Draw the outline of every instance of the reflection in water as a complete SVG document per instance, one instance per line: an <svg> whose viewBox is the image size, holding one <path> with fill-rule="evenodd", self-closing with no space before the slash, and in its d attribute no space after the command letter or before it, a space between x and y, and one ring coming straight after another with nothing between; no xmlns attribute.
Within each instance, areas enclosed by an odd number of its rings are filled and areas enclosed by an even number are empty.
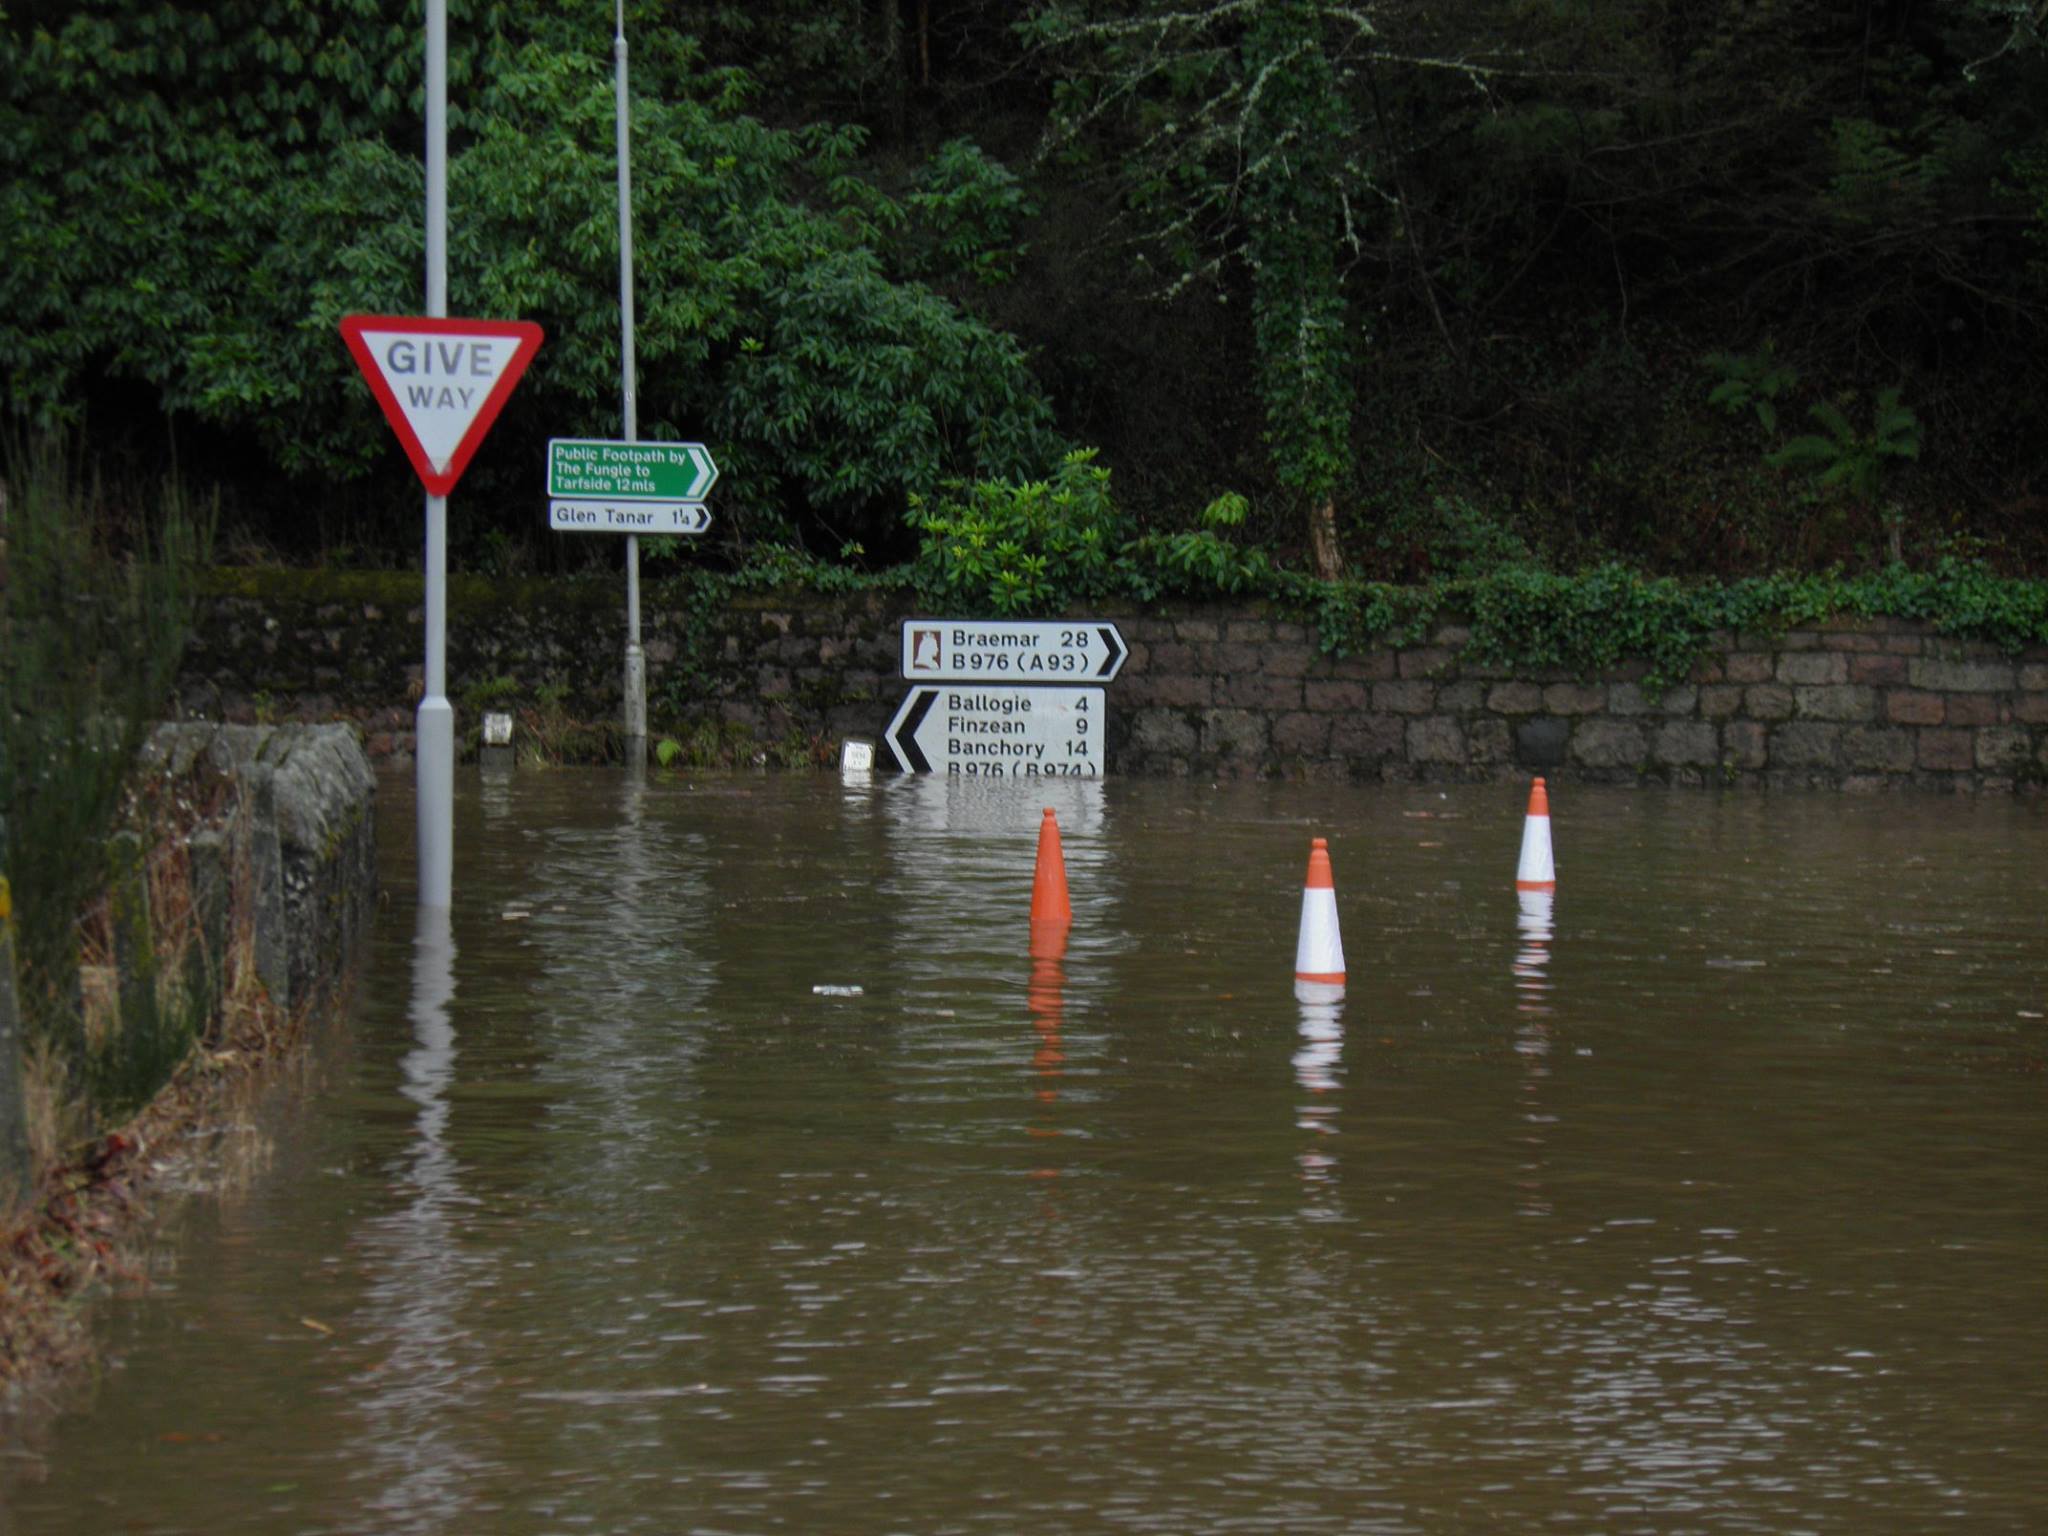
<svg viewBox="0 0 2048 1536"><path fill-rule="evenodd" d="M401 1061L401 1094L417 1107L412 1141L394 1169L392 1181L406 1203L366 1227L359 1240L368 1282L359 1332L379 1353L359 1406L371 1463L360 1472L377 1490L368 1497L384 1529L399 1532L448 1530L463 1513L486 1465L470 1438L472 1416L485 1389L482 1348L459 1320L477 1260L465 1254L458 1233L457 1208L466 1203L457 1160L448 1143L449 1093L456 1079L457 1047L449 1009L456 989L450 910L423 906L417 910L409 1011L415 1044Z"/></svg>
<svg viewBox="0 0 2048 1536"><path fill-rule="evenodd" d="M1070 1005L1064 968L1069 955L1087 955L1094 975L1103 959L1129 942L1119 923L1122 884L1101 781L1055 780L1029 784L915 775L890 781L877 797L886 841L885 873L874 884L874 895L887 914L896 1016L889 1040L899 1128L905 1135L924 1136L981 1072L1014 1072L1020 1058L1014 1027L990 1028L988 1010L1009 1018L1021 986L1038 1036L1032 1068L1070 1076ZM1061 832L1072 914L1071 931L1050 947L1034 932L1028 956L1020 954L1019 931L1028 932L1036 862L1047 808L1054 811ZM1042 1089L1070 1100L1071 1080L1056 1089L1041 1075Z"/></svg>
<svg viewBox="0 0 2048 1536"><path fill-rule="evenodd" d="M883 792L895 826L909 840L939 837L976 839L1025 832L1035 840L1045 807L1053 809L1066 837L1100 838L1105 832L1105 792L1102 780L1052 779L1029 782L956 778L936 775L907 775L888 782Z"/></svg>
<svg viewBox="0 0 2048 1536"><path fill-rule="evenodd" d="M873 773L868 769L851 769L842 771L840 778L841 794L840 799L850 821L864 820L873 806L875 791Z"/></svg>
<svg viewBox="0 0 2048 1536"><path fill-rule="evenodd" d="M1523 1068L1518 1094L1521 1123L1518 1139L1525 1150L1517 1181L1519 1211L1526 1216L1549 1217L1554 1211L1542 1179L1548 1129L1557 1119L1544 1102L1544 1082L1552 1075L1549 1058L1552 1047L1550 963L1555 893L1549 890L1520 890L1517 923L1519 948L1513 965L1518 1015L1515 1048Z"/></svg>
<svg viewBox="0 0 2048 1536"><path fill-rule="evenodd" d="M1062 962L1066 951L1067 931L1065 924L1032 924L1030 944L1031 973L1025 1001L1038 1039L1031 1064L1037 1083L1035 1098L1041 1107L1039 1119L1029 1126L1029 1136L1048 1139L1064 1136L1066 1130L1052 1120L1053 1110L1059 1098L1058 1081L1064 1074L1066 1060L1061 1034L1066 978ZM1040 1166L1032 1170L1036 1178L1056 1178L1060 1172L1056 1166Z"/></svg>
<svg viewBox="0 0 2048 1536"><path fill-rule="evenodd" d="M1343 1083L1342 1058L1344 1038L1342 988L1323 984L1296 982L1300 1044L1292 1059L1297 1085L1308 1097L1297 1109L1296 1125L1318 1138L1305 1145L1296 1158L1303 1180L1312 1187L1330 1184L1338 1161L1331 1147L1319 1139L1336 1135L1339 1106L1338 1095ZM1311 1215L1335 1215L1334 1209L1325 1211L1311 1210Z"/></svg>
<svg viewBox="0 0 2048 1536"><path fill-rule="evenodd" d="M1028 1126L1028 1135L1043 1147L1034 1156L1033 1179L1057 1180L1060 1170L1047 1155L1068 1130L1055 1119L1055 1107L1059 1102L1059 1080L1067 1074L1067 1052L1059 1034L1067 1000L1067 972L1061 963L1067 952L1067 926L1063 924L1032 924L1030 931L1030 987L1024 988L1024 1008L1030 1009L1030 1021L1039 1043L1032 1055L1032 1072L1038 1081L1038 1118ZM1050 1190L1039 1214L1050 1219L1057 1214Z"/></svg>
<svg viewBox="0 0 2048 1536"><path fill-rule="evenodd" d="M47 1536L212 1530L654 1536L681 1531L1361 1532L1368 1536L1483 1529L1694 1532L2048 1531L2048 1382L2041 1373L2048 1141L2040 1137L2041 809L1843 802L1613 796L1576 841L1568 942L1544 902L1506 906L1481 791L1427 792L1442 844L1403 838L1423 791L1393 786L1009 786L660 775L622 800L616 772L516 779L509 813L458 819L458 867L490 875L457 891L458 993L448 938L382 914L354 1012L322 1038L326 1090L294 1102L277 1169L219 1240L185 1243L175 1285L109 1314L121 1366L91 1408L57 1427L44 1483L0 1460L0 1533ZM1377 850L1356 901L1371 952L1346 997L1269 1007L1294 930L1298 837L1311 818ZM1063 824L1075 920L1063 953L1029 951L1032 837L1048 802ZM865 983L860 1000L815 1001L817 981Z"/></svg>
<svg viewBox="0 0 2048 1536"><path fill-rule="evenodd" d="M1555 892L1546 890L1518 890L1519 910L1517 924L1520 946L1514 964L1519 1009L1524 1015L1547 1016L1552 1011L1549 996L1553 986L1547 975L1550 960ZM1547 1050L1547 1040L1541 1048Z"/></svg>
<svg viewBox="0 0 2048 1536"><path fill-rule="evenodd" d="M596 1151L549 1172L562 1181L556 1194L574 1207L601 1208L619 1200L643 1178L642 1151L673 1132L678 1102L701 1043L702 1029L691 1022L722 969L704 941L700 926L715 903L707 888L698 837L678 831L675 818L649 815L651 788L644 771L628 771L619 786L616 821L589 821L549 831L537 864L536 897L546 902L530 938L544 958L545 978L534 999L554 1047L539 1074L557 1086L553 1114L568 1127L591 1132Z"/></svg>
<svg viewBox="0 0 2048 1536"><path fill-rule="evenodd" d="M1038 1037L1038 1044L1033 1063L1036 1074L1042 1079L1037 1095L1040 1102L1051 1105L1059 1097L1055 1080L1061 1076L1064 1060L1060 1036L1065 978L1062 962L1066 946L1065 929L1039 925L1032 930L1031 950L1032 970L1026 999Z"/></svg>
<svg viewBox="0 0 2048 1536"><path fill-rule="evenodd" d="M479 806L486 829L494 829L510 820L513 809L515 771L507 755L488 751L479 767Z"/></svg>

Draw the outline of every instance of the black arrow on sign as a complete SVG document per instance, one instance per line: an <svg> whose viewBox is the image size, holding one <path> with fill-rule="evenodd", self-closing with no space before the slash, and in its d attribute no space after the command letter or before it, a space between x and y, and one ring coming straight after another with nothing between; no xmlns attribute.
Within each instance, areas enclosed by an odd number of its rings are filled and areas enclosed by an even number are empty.
<svg viewBox="0 0 2048 1536"><path fill-rule="evenodd" d="M900 759L909 763L913 772L928 773L933 770L915 740L917 730L939 696L939 689L921 689L915 691L913 701L899 724L892 729L888 739Z"/></svg>
<svg viewBox="0 0 2048 1536"><path fill-rule="evenodd" d="M1103 640L1108 653L1104 662L1098 670L1098 677L1107 679L1113 676L1127 652L1122 645L1114 626L1098 626L1098 632Z"/></svg>

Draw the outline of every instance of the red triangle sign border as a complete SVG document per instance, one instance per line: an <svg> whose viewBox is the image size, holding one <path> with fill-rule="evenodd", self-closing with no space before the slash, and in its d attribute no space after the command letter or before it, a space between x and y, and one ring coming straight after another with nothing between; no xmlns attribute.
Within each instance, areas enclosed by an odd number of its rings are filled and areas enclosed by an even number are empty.
<svg viewBox="0 0 2048 1536"><path fill-rule="evenodd" d="M428 494L445 498L453 490L544 339L542 327L532 321L351 314L339 320L341 335ZM436 469L377 360L372 356L365 332L401 331L409 334L488 337L515 341L514 355L494 380L490 389L443 468Z"/></svg>

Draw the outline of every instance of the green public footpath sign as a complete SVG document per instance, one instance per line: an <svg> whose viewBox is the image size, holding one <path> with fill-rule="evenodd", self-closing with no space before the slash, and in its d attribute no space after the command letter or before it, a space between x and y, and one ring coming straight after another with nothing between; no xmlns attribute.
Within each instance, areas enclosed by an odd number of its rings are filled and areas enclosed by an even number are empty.
<svg viewBox="0 0 2048 1536"><path fill-rule="evenodd" d="M548 497L607 501L702 502L719 473L704 445L696 443L603 441L552 439L548 446Z"/></svg>

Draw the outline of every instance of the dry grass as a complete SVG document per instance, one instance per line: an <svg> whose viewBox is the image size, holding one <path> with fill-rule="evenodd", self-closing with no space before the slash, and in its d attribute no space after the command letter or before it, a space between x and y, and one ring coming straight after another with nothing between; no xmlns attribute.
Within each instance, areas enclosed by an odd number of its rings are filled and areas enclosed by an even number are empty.
<svg viewBox="0 0 2048 1536"><path fill-rule="evenodd" d="M47 1040L39 1040L26 1047L23 1058L23 1089L26 1129L33 1167L40 1171L56 1164L59 1146L70 1144L84 1135L84 1117L80 1106L73 1101L69 1092L69 1075L59 1050Z"/></svg>

